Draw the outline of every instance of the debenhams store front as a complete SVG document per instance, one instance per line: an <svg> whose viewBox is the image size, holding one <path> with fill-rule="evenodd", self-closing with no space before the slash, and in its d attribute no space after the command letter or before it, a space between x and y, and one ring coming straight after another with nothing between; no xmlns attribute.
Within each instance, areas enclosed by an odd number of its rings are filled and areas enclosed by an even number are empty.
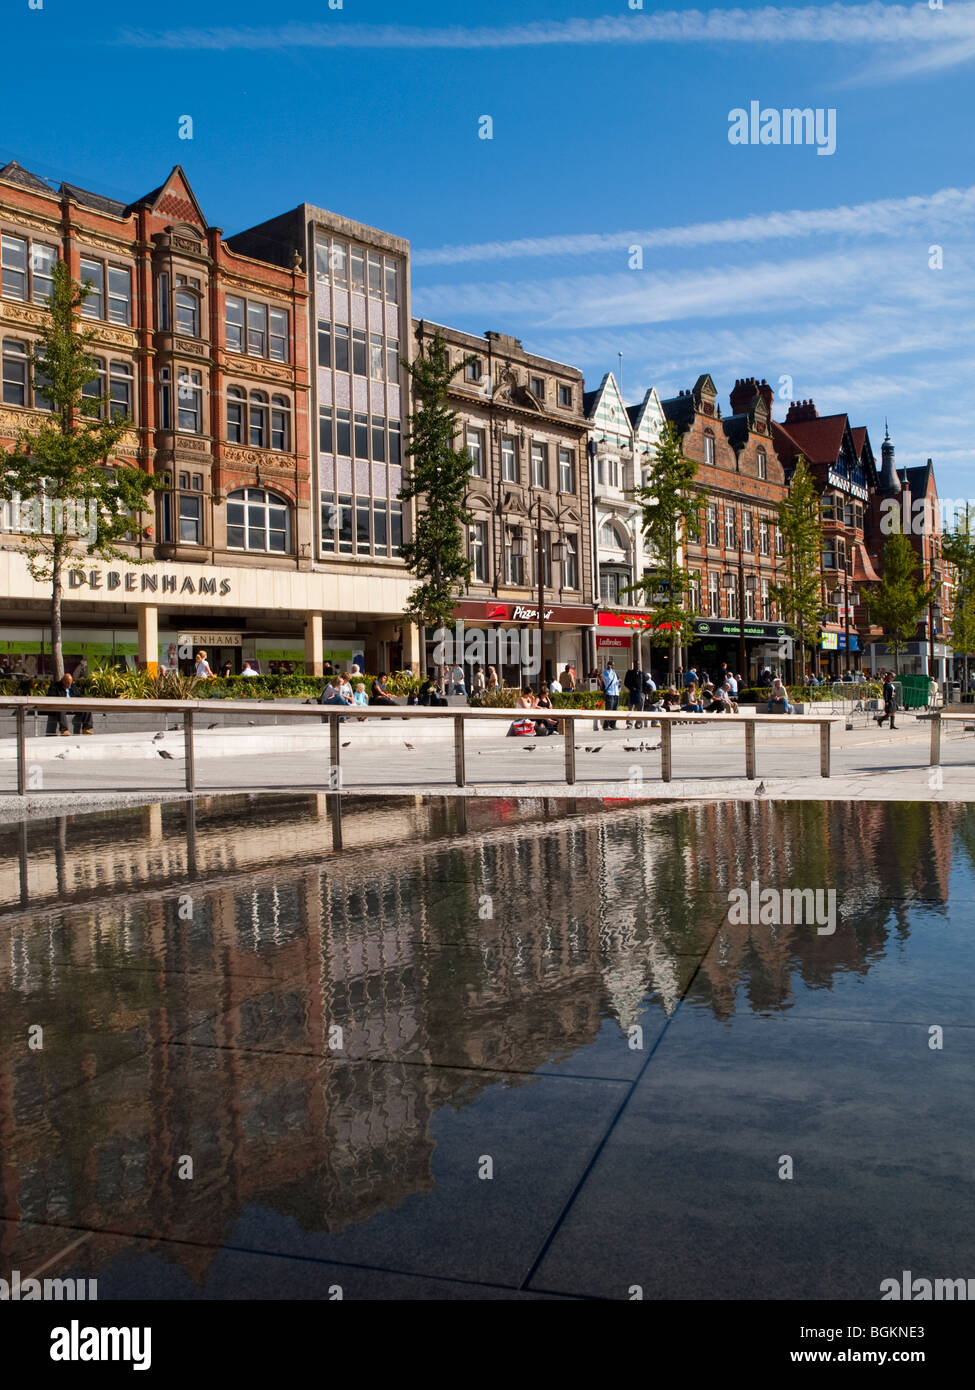
<svg viewBox="0 0 975 1390"><path fill-rule="evenodd" d="M263 673L321 673L326 660L339 668L364 661L366 670L397 670L414 659L414 631L396 616L403 610L411 583L405 573L380 577L241 567L209 567L162 561L142 565L116 561L88 561L64 574L63 643L66 670L74 670L84 657L90 670L102 666L193 669L189 660L178 656L180 647L204 648L215 673L227 662L237 674L248 659ZM50 584L31 579L24 553L14 548L0 550L0 670L31 675L51 673Z"/></svg>

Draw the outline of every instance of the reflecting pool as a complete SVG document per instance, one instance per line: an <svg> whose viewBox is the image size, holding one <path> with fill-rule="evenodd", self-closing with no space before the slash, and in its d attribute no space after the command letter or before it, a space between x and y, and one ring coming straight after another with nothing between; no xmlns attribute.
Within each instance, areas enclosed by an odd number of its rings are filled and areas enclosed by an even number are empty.
<svg viewBox="0 0 975 1390"><path fill-rule="evenodd" d="M975 808L944 803L744 803L683 806L579 801L267 796L216 797L0 828L0 1279L13 1270L98 1279L98 1298L395 1298L628 1297L636 1285L646 1298L879 1298L881 1281L907 1269L929 1278L974 1276L972 1075L975 1058Z"/></svg>

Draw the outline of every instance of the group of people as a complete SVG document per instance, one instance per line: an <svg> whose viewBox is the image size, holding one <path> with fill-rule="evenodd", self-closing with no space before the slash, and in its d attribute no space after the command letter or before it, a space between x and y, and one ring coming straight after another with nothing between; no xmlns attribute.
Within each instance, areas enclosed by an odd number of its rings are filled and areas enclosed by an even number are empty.
<svg viewBox="0 0 975 1390"><path fill-rule="evenodd" d="M234 675L232 663L228 661L224 662L216 674L212 669L207 658L207 652L201 649L195 655L195 675L201 679L214 679L218 674L220 678L226 678ZM260 674L252 660L245 660L241 674L244 677L256 677Z"/></svg>
<svg viewBox="0 0 975 1390"><path fill-rule="evenodd" d="M362 680L352 684L353 672L340 672L327 681L318 699L318 703L324 705L340 705L350 707L377 706L393 706L397 702L387 689L387 672L380 672L373 681L371 691L367 693L365 684ZM322 715L323 722L327 722L328 716ZM354 674L359 674L357 668L353 668ZM361 721L366 716L359 716Z"/></svg>

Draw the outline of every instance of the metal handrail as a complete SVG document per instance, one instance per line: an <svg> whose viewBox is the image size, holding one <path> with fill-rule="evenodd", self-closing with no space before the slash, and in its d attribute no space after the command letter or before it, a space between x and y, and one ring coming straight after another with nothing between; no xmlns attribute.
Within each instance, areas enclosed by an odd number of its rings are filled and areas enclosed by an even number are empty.
<svg viewBox="0 0 975 1390"><path fill-rule="evenodd" d="M533 721L543 718L563 722L593 721L594 716L604 723L625 721L625 711L556 708L546 709L428 707L403 705L344 706L315 704L288 708L288 716L328 719L330 740L330 787L341 789L340 719L436 719L453 720L456 786L466 787L464 721L470 719L492 719L509 723L522 719ZM8 696L0 698L0 708L13 708L16 718L18 795L27 793L26 715L29 709L53 713L62 712L166 713L182 715L183 724L186 791L197 791L195 764L195 714L253 714L262 701L157 700ZM661 726L661 780L672 781L672 725L678 723L740 724L744 729L746 778L756 778L755 728L759 723L817 725L820 731L820 776L830 777L831 727L840 717L827 713L796 715L747 713L727 714L649 711L649 716ZM565 781L569 786L577 783L574 738L565 738Z"/></svg>

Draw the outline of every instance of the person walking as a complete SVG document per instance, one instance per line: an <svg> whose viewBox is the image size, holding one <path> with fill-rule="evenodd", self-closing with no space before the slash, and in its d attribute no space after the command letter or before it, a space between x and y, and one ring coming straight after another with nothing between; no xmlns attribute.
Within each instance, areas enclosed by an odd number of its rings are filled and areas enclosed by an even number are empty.
<svg viewBox="0 0 975 1390"><path fill-rule="evenodd" d="M574 670L570 664L566 664L560 678L563 691L571 693L575 688L575 675Z"/></svg>
<svg viewBox="0 0 975 1390"><path fill-rule="evenodd" d="M472 676L472 695L477 696L485 694L487 686L485 674L483 669L479 663L475 663Z"/></svg>
<svg viewBox="0 0 975 1390"><path fill-rule="evenodd" d="M70 736L67 711L49 712L47 719L46 736L56 736L59 732L63 736ZM47 692L48 697L63 699L71 697L72 675L67 672L59 679L52 679Z"/></svg>
<svg viewBox="0 0 975 1390"><path fill-rule="evenodd" d="M463 666L456 662L450 669L449 678L451 689L451 694L455 696L466 696L465 674Z"/></svg>
<svg viewBox="0 0 975 1390"><path fill-rule="evenodd" d="M196 668L195 673L198 678L203 679L207 679L212 678L213 674L212 670L207 660L207 655L205 650L199 650L196 655Z"/></svg>
<svg viewBox="0 0 975 1390"><path fill-rule="evenodd" d="M878 727L882 727L885 721L889 719L890 730L895 729L896 692L892 672L886 671L882 674L883 682L882 696L884 707L883 715L876 716Z"/></svg>
<svg viewBox="0 0 975 1390"><path fill-rule="evenodd" d="M498 690L500 685L498 674L494 665L489 665L487 669L486 682L486 687L488 692Z"/></svg>
<svg viewBox="0 0 975 1390"><path fill-rule="evenodd" d="M613 660L609 659L601 675L602 685L606 703L605 707L607 712L617 710L619 705L620 681L615 669ZM611 730L616 728L616 721L603 720L603 730Z"/></svg>
<svg viewBox="0 0 975 1390"><path fill-rule="evenodd" d="M642 713L645 704L643 674L638 665L632 664L625 674L623 683L628 692L628 709L635 715ZM643 721L639 719L633 720L629 719L625 722L627 728L637 728L642 729L644 725Z"/></svg>

